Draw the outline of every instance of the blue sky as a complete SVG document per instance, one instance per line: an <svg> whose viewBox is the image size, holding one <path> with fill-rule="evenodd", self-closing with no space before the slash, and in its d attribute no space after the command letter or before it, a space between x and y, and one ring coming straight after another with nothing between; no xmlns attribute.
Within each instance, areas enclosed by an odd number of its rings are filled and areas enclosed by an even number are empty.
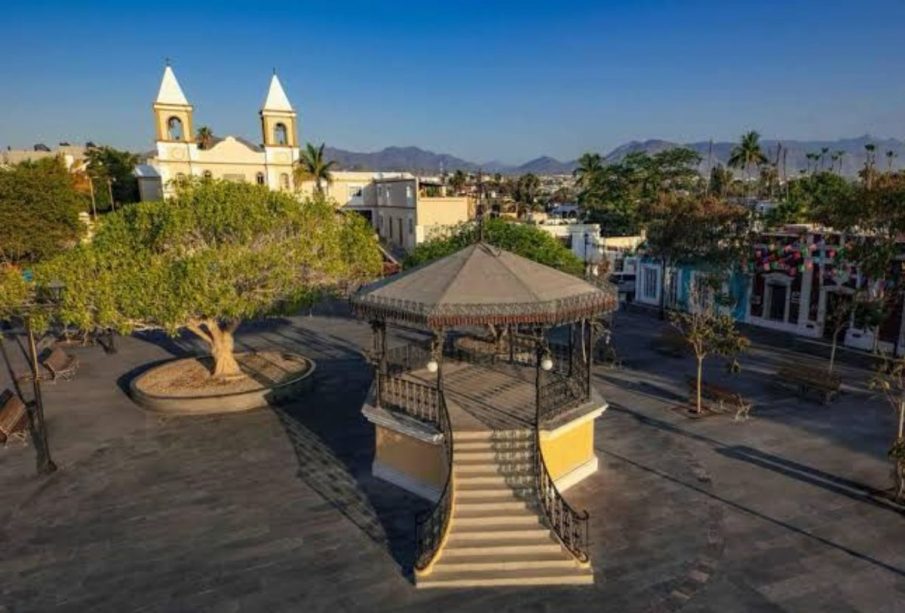
<svg viewBox="0 0 905 613"><path fill-rule="evenodd" d="M402 2L199 2L62 2L5 0L0 15L0 36L6 56L0 64L0 147L91 140L143 151L153 146L151 106L167 56L196 111L195 125L210 125L216 134L234 134L260 141L257 113L274 66L301 118L301 139L366 152L390 145L415 145L481 162L494 159L519 163L545 153L568 160L587 150L606 151L628 140L654 138L677 140L735 139L744 130L756 128L766 137L830 138L862 134L905 139L905 1L738 1L554 2L473 0Z"/></svg>

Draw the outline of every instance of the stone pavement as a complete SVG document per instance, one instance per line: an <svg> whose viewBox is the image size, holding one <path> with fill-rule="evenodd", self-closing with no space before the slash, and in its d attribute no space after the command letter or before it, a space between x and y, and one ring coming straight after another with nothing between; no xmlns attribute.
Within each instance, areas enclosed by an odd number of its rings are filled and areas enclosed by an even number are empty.
<svg viewBox="0 0 905 613"><path fill-rule="evenodd" d="M413 550L414 516L427 504L369 475L374 432L358 412L371 376L358 350L370 342L368 327L342 316L327 314L268 321L241 329L241 346L290 348L318 360L314 393L282 409L227 416L164 418L142 412L123 394L125 383L150 362L198 351L194 342L157 337L120 339L118 355L109 356L92 347L76 350L84 366L75 381L48 386L45 393L52 448L61 470L47 480L34 477L32 448L12 446L0 451L0 611L214 611L583 610L632 611L834 610L901 611L905 600L905 525L902 514L877 493L889 484L885 452L892 426L892 413L864 388L864 373L848 368L846 394L830 407L800 402L768 389L764 375L780 357L774 348L757 346L735 379L710 366L708 376L741 390L755 401L754 420L741 424L722 417L691 420L669 409L681 398L691 361L661 357L648 346L661 324L647 316L620 314L616 343L627 366L621 370L596 369L595 385L612 406L597 423L598 473L568 492L571 502L590 511L596 584L588 588L415 591L408 576Z"/></svg>

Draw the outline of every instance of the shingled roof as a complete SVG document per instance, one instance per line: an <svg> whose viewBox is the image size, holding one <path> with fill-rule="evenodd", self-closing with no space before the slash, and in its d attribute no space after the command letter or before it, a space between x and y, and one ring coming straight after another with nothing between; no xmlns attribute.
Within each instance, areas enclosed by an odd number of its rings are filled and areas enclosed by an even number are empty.
<svg viewBox="0 0 905 613"><path fill-rule="evenodd" d="M479 242L450 255L362 288L352 299L353 308L361 318L421 324L434 328L447 326L491 324L563 324L609 311L616 307L617 296L610 286L603 289L574 276L495 247Z"/></svg>

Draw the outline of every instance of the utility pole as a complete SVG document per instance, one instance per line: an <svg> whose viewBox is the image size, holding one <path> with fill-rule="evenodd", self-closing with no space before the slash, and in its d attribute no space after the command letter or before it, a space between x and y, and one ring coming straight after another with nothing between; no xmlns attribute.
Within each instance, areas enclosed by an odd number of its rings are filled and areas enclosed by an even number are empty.
<svg viewBox="0 0 905 613"><path fill-rule="evenodd" d="M108 194L110 199L111 205L111 209L115 212L115 204L113 196L112 188L112 184L113 180L109 177L107 178Z"/></svg>
<svg viewBox="0 0 905 613"><path fill-rule="evenodd" d="M95 191L93 185L93 180L90 175L86 171L86 175L88 179L90 191L91 201L93 219L96 223L97 219L96 202L95 195Z"/></svg>

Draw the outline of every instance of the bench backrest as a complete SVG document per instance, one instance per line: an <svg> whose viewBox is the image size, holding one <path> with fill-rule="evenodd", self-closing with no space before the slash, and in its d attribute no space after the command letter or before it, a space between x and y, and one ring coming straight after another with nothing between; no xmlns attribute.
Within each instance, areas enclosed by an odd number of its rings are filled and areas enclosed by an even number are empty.
<svg viewBox="0 0 905 613"><path fill-rule="evenodd" d="M14 394L6 390L0 397L0 432L5 436L11 434L25 416L26 408L24 403Z"/></svg>
<svg viewBox="0 0 905 613"><path fill-rule="evenodd" d="M58 347L53 349L48 357L44 360L43 364L52 370L59 370L64 368L69 364L70 358L63 350Z"/></svg>

